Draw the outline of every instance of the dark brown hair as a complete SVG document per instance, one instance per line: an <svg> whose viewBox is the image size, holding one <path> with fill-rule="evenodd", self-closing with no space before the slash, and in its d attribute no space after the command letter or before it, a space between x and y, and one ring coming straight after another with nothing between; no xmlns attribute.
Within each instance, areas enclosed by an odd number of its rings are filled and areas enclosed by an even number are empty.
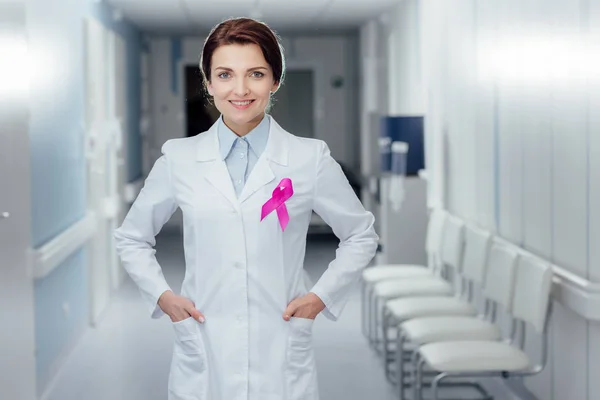
<svg viewBox="0 0 600 400"><path fill-rule="evenodd" d="M265 24L250 18L235 18L226 20L214 27L205 41L200 61L200 67L205 83L210 82L211 76L211 62L214 51L221 46L233 44L256 44L261 48L264 58L270 66L273 72L274 81L279 84L283 83L285 72L285 62L282 49L277 34Z"/></svg>

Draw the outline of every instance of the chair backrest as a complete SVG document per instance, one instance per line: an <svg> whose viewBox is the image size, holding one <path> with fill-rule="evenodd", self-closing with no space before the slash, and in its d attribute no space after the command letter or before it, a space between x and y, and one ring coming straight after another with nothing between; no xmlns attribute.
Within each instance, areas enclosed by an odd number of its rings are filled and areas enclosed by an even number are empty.
<svg viewBox="0 0 600 400"><path fill-rule="evenodd" d="M493 301L503 307L505 311L510 312L512 308L513 297L515 285L517 262L519 255L516 250L514 250L505 245L493 241L490 250L487 271L485 277L483 289L484 296L488 299Z"/></svg>
<svg viewBox="0 0 600 400"><path fill-rule="evenodd" d="M465 230L465 247L464 260L462 270L463 277L470 281L482 286L484 281L488 265L488 261L492 240L492 236L490 232L466 225Z"/></svg>
<svg viewBox="0 0 600 400"><path fill-rule="evenodd" d="M426 236L426 245L425 243L426 252L431 255L438 253L440 250L445 219L447 214L444 210L437 208L430 213L428 226Z"/></svg>
<svg viewBox="0 0 600 400"><path fill-rule="evenodd" d="M517 270L512 314L516 318L530 323L539 335L544 332L552 286L553 274L553 270L551 264L531 255L521 255L519 261L519 266Z"/></svg>
<svg viewBox="0 0 600 400"><path fill-rule="evenodd" d="M445 220L442 244L441 249L441 257L443 264L450 267L455 270L461 271L464 252L464 229L465 225L463 221L453 216L448 216Z"/></svg>

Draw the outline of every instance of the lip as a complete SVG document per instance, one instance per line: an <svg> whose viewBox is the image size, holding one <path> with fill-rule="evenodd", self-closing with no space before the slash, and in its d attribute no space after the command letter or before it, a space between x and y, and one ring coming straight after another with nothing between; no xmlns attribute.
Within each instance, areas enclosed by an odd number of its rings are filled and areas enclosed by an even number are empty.
<svg viewBox="0 0 600 400"><path fill-rule="evenodd" d="M234 104L231 99L230 101L229 99L230 104L234 107L239 110L244 110L250 107L255 101L255 99L248 99L244 100L233 100L234 101L250 101L250 103L242 106Z"/></svg>

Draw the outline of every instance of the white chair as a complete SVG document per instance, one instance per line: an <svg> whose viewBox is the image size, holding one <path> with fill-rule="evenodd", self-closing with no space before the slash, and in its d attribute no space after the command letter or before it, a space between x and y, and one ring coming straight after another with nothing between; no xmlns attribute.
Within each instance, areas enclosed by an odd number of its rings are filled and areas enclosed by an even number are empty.
<svg viewBox="0 0 600 400"><path fill-rule="evenodd" d="M500 329L495 323L498 304L509 312L511 308L514 289L514 278L518 253L514 250L496 243L487 251L491 243L491 234L471 227L466 231L467 251L465 257L464 271L473 276L479 275L475 272L477 263L487 264L487 268L483 269L484 273L475 278L474 282L483 280L483 294L485 298L485 307L483 316L479 317L463 316L440 316L417 318L409 320L401 324L398 331L396 350L396 378L399 382L403 382L404 374L404 364L398 361L403 357L405 344L410 343L416 347L435 342L466 340L499 340L503 337ZM488 396L481 386L474 384L473 387L483 395ZM400 400L403 396L403 387L398 386Z"/></svg>
<svg viewBox="0 0 600 400"><path fill-rule="evenodd" d="M425 247L428 259L428 265L394 264L379 265L366 268L362 274L362 288L361 292L362 296L362 326L363 334L371 341L371 322L370 315L372 295L372 286L376 283L387 279L406 278L421 276L432 276L436 274L439 257L439 252L446 212L441 209L434 209L430 214Z"/></svg>
<svg viewBox="0 0 600 400"><path fill-rule="evenodd" d="M438 317L442 319L461 318L470 322L478 313L477 307L473 303L473 285L481 286L485 279L491 243L491 234L482 230L466 225L465 230L465 245L461 278L461 290L456 292L455 297L441 296L400 298L391 300L386 303L382 322L384 335L384 349L387 349L389 328L398 328L396 344L396 356L400 358L388 357L384 358L396 362L396 368L404 367L402 361L404 354L402 349L407 335L401 334L402 327L406 324L399 325L405 321L409 328L408 336L415 335L414 330L425 339L437 333L447 328L443 325L439 326L434 317ZM386 362L385 369L388 379L394 383L393 378L390 374L390 363ZM397 382L402 382L402 373L401 369L396 373ZM426 320L426 323L416 324L411 322Z"/></svg>
<svg viewBox="0 0 600 400"><path fill-rule="evenodd" d="M452 284L439 275L430 275L432 276L401 279L392 279L377 283L373 286L372 313L374 322L375 340L379 343L379 331L383 331L383 326L379 324L384 310L383 304L392 299L399 298L437 296L445 296L449 297L455 294L455 289ZM441 262L440 274L445 267L453 271L452 275L455 281L461 268L464 246L464 223L456 217L446 217L444 225L444 230L441 251ZM386 335L382 335L383 346L382 353L387 355L387 348ZM380 351L377 345L375 350ZM388 359L384 357L384 363Z"/></svg>
<svg viewBox="0 0 600 400"><path fill-rule="evenodd" d="M422 399L422 375L425 366L438 373L432 384L432 399L438 400L438 388L443 380L450 377L467 377L474 378L488 376L501 376L506 379L512 376L525 376L537 374L543 370L547 361L547 328L551 306L550 298L552 283L552 268L550 264L530 255L521 255L518 259L518 264L514 278L504 274L496 279L515 279L514 294L512 301L513 328L509 342L505 341L467 340L438 342L424 345L415 352L415 380L414 391L416 400ZM539 364L535 365L523 350L526 322L531 325L542 340L542 356ZM516 345L518 335L518 348Z"/></svg>

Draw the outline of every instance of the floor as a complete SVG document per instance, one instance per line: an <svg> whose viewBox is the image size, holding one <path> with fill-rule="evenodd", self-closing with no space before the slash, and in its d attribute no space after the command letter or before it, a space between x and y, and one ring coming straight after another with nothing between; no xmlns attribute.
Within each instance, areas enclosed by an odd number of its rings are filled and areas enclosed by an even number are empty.
<svg viewBox="0 0 600 400"><path fill-rule="evenodd" d="M168 317L153 321L148 317L136 287L129 278L115 296L99 325L85 332L58 376L46 400L165 400L169 365L171 354L172 329ZM360 328L360 295L358 291L349 301L340 319L334 323L321 316L317 317L314 327L314 340L321 396L321 400L390 400L396 398L393 389L384 378L381 361L367 345ZM183 255L180 235L165 231L157 239L157 257L165 272L165 276L174 290L178 291L183 277ZM337 241L326 235L309 240L305 264L309 275L315 281L335 256ZM450 396L456 399L473 398L463 392L455 391ZM513 400L509 395L496 393L495 400Z"/></svg>

